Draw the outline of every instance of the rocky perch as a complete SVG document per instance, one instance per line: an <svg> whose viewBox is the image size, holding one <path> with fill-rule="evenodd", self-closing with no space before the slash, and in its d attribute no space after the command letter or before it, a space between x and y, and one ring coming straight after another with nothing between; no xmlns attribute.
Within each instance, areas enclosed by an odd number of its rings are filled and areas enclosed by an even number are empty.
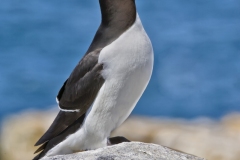
<svg viewBox="0 0 240 160"><path fill-rule="evenodd" d="M120 144L106 147L95 150L88 151L82 152L66 155L61 155L45 158L42 159L44 160L96 160L203 160L205 159L201 158L188 154L173 150L169 148L154 144L143 143L139 142L126 142Z"/></svg>
<svg viewBox="0 0 240 160"><path fill-rule="evenodd" d="M156 118L150 117L131 116L118 128L110 135L113 137L121 135L132 141L148 143L149 145L153 143L171 148L195 155L210 160L240 160L240 113L234 113L223 116L221 119L199 118L189 120L183 119L172 119L161 117ZM35 155L33 153L39 147L33 147L36 142L44 133L49 127L59 110L53 109L54 110L38 111L27 111L6 117L4 119L0 128L0 160L27 160L32 159ZM121 147L125 147L120 156L125 156L128 154L133 153L130 148L137 148L135 147L124 146L125 144L115 146L108 147L103 150L101 149L95 151L91 151L92 155L98 154L101 150L102 154L112 150L119 150L120 154ZM157 156L159 151L163 157L165 155L162 151L170 152L167 148L159 146L158 152L152 154ZM80 155L84 155L89 152L77 153ZM111 155L117 155L117 152L111 152ZM171 154L167 155L169 160L173 157L169 157ZM141 154L137 151L134 155ZM139 147L145 147L144 143ZM63 160L67 156L61 156ZM146 154L151 152L147 150ZM68 155L70 157L76 154ZM117 158L121 160L125 158ZM175 152L171 152L171 153L178 154ZM131 145L131 143L125 145ZM142 150L140 148L136 150Z"/></svg>

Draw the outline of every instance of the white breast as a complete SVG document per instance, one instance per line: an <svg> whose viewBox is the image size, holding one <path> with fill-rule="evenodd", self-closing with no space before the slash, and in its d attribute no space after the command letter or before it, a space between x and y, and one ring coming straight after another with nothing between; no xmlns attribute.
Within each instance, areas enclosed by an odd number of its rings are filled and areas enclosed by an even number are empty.
<svg viewBox="0 0 240 160"><path fill-rule="evenodd" d="M137 102L141 96L147 85L150 79L152 73L153 65L153 52L151 42L142 26L140 19L137 14L137 18L133 26L131 27L125 32L117 39L109 45L102 49L99 58L99 63L104 63L104 68L102 74L105 80L105 82L98 95L94 103L90 112L87 117L84 125L87 132L95 132L103 134L99 136L105 137L109 136L111 131L120 125L129 115L135 106Z"/></svg>

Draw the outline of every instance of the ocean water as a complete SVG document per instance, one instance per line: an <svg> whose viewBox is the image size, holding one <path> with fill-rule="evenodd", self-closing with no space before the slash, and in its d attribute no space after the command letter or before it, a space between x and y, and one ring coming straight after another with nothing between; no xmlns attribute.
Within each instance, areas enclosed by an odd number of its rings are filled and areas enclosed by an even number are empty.
<svg viewBox="0 0 240 160"><path fill-rule="evenodd" d="M133 112L134 114L188 118L203 116L217 118L234 111L240 111L240 0L197 0L193 1L185 0L174 0L170 1L156 0L136 0L138 11L144 26L152 42L155 54L155 61L153 75L148 87ZM28 109L46 109L56 105L55 98L61 86L86 51L100 23L100 12L97 0L64 0L1 0L0 13L0 119L8 115Z"/></svg>

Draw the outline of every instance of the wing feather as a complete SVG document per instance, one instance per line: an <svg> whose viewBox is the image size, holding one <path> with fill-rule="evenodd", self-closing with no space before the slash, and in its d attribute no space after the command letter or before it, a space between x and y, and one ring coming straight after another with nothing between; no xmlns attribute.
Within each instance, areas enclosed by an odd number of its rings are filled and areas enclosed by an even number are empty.
<svg viewBox="0 0 240 160"><path fill-rule="evenodd" d="M37 142L35 146L42 144L49 141L60 134L65 130L78 119L85 114L92 104L97 95L97 94L101 87L104 82L104 78L100 75L103 68L103 64L98 64L98 57L101 50L102 49L98 49L85 55L75 68L68 79L64 83L57 96L59 103L59 107L66 111L60 111L50 127L46 132ZM79 109L79 112L68 112L65 110L72 110L74 109Z"/></svg>

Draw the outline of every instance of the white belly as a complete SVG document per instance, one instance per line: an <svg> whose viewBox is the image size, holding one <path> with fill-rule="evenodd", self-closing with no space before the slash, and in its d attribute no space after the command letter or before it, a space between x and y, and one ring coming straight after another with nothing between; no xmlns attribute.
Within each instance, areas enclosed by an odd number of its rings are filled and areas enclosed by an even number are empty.
<svg viewBox="0 0 240 160"><path fill-rule="evenodd" d="M104 63L104 68L102 74L105 80L105 82L100 91L94 103L90 112L86 118L84 125L85 131L89 134L93 133L97 134L98 138L104 139L110 135L111 131L117 127L124 122L131 112L135 106L145 89L150 79L152 73L153 65L153 52L151 43L149 39L142 26L141 22L139 18L137 18L136 22L131 28L112 43L103 49L100 54L99 59L99 63Z"/></svg>
<svg viewBox="0 0 240 160"><path fill-rule="evenodd" d="M88 113L82 127L76 133L71 135L57 146L52 149L52 152L61 152L64 154L71 151L64 150L63 146L67 146L73 150L77 151L78 150L94 149L106 146L107 144L107 138L113 129L114 129L124 122L135 106L145 89L151 77L153 66L153 52L151 43L142 26L140 19L137 17L136 21L132 27L131 27L117 39L109 45L102 49L99 58L99 63L104 63L104 68L102 72L105 82L101 88L96 99L93 104L91 109Z"/></svg>

